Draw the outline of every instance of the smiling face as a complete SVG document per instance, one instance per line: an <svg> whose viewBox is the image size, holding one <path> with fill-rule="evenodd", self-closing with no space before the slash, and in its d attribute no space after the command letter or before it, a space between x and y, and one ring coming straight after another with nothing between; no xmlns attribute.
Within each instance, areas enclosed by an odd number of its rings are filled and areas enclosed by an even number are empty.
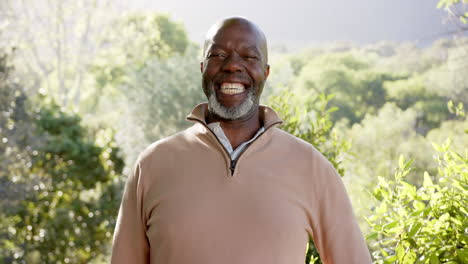
<svg viewBox="0 0 468 264"><path fill-rule="evenodd" d="M210 113L224 120L238 120L247 118L252 115L258 108L260 96L269 73L269 67L267 63L267 58L266 41L264 36L258 28L248 20L241 18L231 18L224 21L211 29L208 35L205 43L204 56L204 60L201 64L203 90L208 99L208 105Z"/></svg>

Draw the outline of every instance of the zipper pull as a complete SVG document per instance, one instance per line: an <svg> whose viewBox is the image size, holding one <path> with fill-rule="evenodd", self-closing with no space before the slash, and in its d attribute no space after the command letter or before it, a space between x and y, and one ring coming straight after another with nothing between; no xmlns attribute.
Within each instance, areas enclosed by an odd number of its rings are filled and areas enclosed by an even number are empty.
<svg viewBox="0 0 468 264"><path fill-rule="evenodd" d="M231 176L233 176L237 160L231 160L231 164L230 168L231 172Z"/></svg>

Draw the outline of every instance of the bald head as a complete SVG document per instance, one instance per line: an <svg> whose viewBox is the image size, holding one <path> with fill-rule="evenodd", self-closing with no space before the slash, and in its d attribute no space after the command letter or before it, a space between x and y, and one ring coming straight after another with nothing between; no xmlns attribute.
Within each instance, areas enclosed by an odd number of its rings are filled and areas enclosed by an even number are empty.
<svg viewBox="0 0 468 264"><path fill-rule="evenodd" d="M244 31L254 35L257 38L259 51L260 51L266 65L268 61L268 56L267 43L265 35L261 29L255 24L251 21L245 18L241 17L230 17L222 20L214 24L209 30L206 35L204 44L203 53L203 58L205 58L208 49L211 45L216 37L221 34L225 31L234 27L238 30Z"/></svg>

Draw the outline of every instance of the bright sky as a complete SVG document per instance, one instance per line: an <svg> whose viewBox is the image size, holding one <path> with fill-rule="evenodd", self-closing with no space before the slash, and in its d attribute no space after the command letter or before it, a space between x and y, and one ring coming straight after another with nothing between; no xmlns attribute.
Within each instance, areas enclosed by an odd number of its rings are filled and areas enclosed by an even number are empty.
<svg viewBox="0 0 468 264"><path fill-rule="evenodd" d="M289 0L285 1L273 0L241 0L231 1L209 0L134 0L132 6L138 9L150 9L171 14L172 18L181 22L185 25L191 39L200 43L203 39L205 33L214 22L226 16L239 15L249 18L258 24L265 32L270 44L288 44L299 45L340 41L349 41L362 44L374 43L382 40L401 41L411 41L421 45L426 45L438 38L448 36L443 33L454 30L450 23L442 24L447 15L444 10L436 9L437 0L336 0L332 1L304 0Z"/></svg>

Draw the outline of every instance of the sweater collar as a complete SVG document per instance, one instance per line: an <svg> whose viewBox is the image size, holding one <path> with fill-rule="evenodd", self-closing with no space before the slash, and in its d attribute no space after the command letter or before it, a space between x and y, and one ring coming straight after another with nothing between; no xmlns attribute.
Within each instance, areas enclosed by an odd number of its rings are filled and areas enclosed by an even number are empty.
<svg viewBox="0 0 468 264"><path fill-rule="evenodd" d="M272 108L264 105L259 105L259 115L265 129L267 129L272 126L280 124L283 122ZM201 103L195 107L192 111L186 118L186 120L199 122L207 126L206 119L208 112L208 103Z"/></svg>

